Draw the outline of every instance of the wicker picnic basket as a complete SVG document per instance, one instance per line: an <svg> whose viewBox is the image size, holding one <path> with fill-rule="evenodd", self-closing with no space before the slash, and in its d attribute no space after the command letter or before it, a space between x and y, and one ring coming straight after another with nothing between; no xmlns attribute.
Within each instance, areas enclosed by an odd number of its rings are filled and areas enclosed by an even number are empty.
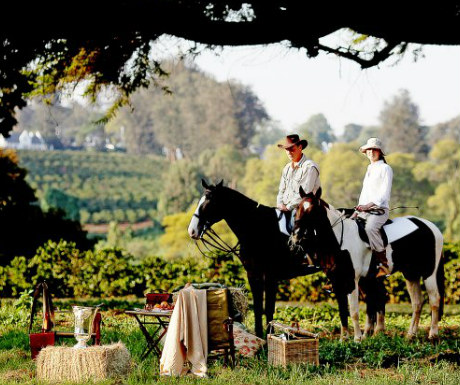
<svg viewBox="0 0 460 385"><path fill-rule="evenodd" d="M294 364L307 363L317 365L319 364L319 344L318 335L299 328L298 323L294 323L291 327L277 322L273 321L269 325L269 334L267 335L268 357L269 364L286 366L289 364ZM281 331L281 334L277 334L276 330Z"/></svg>

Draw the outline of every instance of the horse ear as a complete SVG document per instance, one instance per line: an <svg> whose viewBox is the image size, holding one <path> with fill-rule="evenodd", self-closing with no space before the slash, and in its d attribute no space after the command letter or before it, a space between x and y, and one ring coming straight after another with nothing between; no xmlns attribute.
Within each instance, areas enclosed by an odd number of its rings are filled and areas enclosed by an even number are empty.
<svg viewBox="0 0 460 385"><path fill-rule="evenodd" d="M304 190L302 186L300 186L299 189L299 193L301 197L301 198L305 198L307 195Z"/></svg>
<svg viewBox="0 0 460 385"><path fill-rule="evenodd" d="M223 179L215 186L218 187L222 187L223 185Z"/></svg>
<svg viewBox="0 0 460 385"><path fill-rule="evenodd" d="M203 178L201 181L203 188L208 189L209 189L209 186Z"/></svg>
<svg viewBox="0 0 460 385"><path fill-rule="evenodd" d="M323 188L319 187L315 195L315 197L319 200L322 194L322 189Z"/></svg>

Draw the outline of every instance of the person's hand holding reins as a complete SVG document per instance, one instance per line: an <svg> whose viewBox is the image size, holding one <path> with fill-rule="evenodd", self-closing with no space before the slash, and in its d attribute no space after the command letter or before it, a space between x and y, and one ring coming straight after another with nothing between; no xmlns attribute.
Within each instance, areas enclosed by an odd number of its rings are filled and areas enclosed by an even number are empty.
<svg viewBox="0 0 460 385"><path fill-rule="evenodd" d="M359 205L355 207L355 210L362 212L363 211L369 211L371 208L375 206L376 205L372 202L369 203L365 205Z"/></svg>
<svg viewBox="0 0 460 385"><path fill-rule="evenodd" d="M285 212L289 211L289 210L285 204L281 203L282 204L278 204L277 207L278 209L282 211L287 211Z"/></svg>

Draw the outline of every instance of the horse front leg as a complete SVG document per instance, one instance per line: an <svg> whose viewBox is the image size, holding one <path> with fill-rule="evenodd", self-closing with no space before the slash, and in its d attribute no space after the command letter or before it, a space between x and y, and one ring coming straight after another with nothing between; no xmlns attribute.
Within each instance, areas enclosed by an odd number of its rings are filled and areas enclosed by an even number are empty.
<svg viewBox="0 0 460 385"><path fill-rule="evenodd" d="M350 313L353 325L354 331L354 342L360 342L362 338L362 334L359 323L359 296L358 279L355 279L355 289L348 296L349 305L350 309Z"/></svg>
<svg viewBox="0 0 460 385"><path fill-rule="evenodd" d="M258 277L249 277L248 275L248 279L252 294L253 294L254 318L255 318L255 332L257 336L263 338L263 327L262 323L263 305L263 283L261 277L257 276Z"/></svg>
<svg viewBox="0 0 460 385"><path fill-rule="evenodd" d="M333 290L335 294L338 303L340 322L341 320L341 336L340 338L342 341L347 339L349 335L348 322L348 318L349 314L347 296L343 283L339 279L338 281L336 273L329 272L327 275L332 284Z"/></svg>
<svg viewBox="0 0 460 385"><path fill-rule="evenodd" d="M341 340L345 340L347 339L349 335L348 322L348 318L349 314L347 296L345 293L341 293L334 290L338 302L339 314L341 322Z"/></svg>
<svg viewBox="0 0 460 385"><path fill-rule="evenodd" d="M265 277L265 310L266 320L267 324L273 320L274 313L275 311L276 297L278 286L278 281L272 278Z"/></svg>
<svg viewBox="0 0 460 385"><path fill-rule="evenodd" d="M382 279L378 279L366 277L360 280L360 286L365 295L366 309L366 320L363 337L369 336L373 334L375 335L385 330L385 306L387 298L386 289Z"/></svg>

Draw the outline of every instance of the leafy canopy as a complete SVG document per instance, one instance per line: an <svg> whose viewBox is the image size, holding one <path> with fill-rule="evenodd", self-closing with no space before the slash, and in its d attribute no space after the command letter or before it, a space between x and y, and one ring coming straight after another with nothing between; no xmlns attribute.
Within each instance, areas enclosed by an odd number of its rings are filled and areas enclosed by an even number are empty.
<svg viewBox="0 0 460 385"><path fill-rule="evenodd" d="M267 44L283 42L287 47L306 50L308 57L316 57L320 51L337 55L357 62L363 68L372 67L393 56L397 57L409 49L408 43L427 44L460 44L460 1L443 0L427 5L390 1L379 5L378 16L368 2L336 3L332 8L329 3L285 0L251 0L247 1L229 0L194 1L168 0L149 1L141 0L124 1L120 0L78 1L70 12L58 0L49 0L44 8L40 2L8 2L2 6L3 19L0 28L0 133L7 134L16 123L15 110L25 107L27 97L38 94L49 95L81 81L86 81L86 94L93 98L106 86L112 86L117 96L107 118L120 106L128 103L128 97L136 89L146 87L152 82L163 88L161 81L166 74L157 61L151 61L152 43L165 34L182 38L211 47ZM319 39L342 29L348 30L341 42L328 46ZM200 51L196 45L189 53ZM24 34L25 26L30 33ZM413 49L417 55L418 46Z"/></svg>

